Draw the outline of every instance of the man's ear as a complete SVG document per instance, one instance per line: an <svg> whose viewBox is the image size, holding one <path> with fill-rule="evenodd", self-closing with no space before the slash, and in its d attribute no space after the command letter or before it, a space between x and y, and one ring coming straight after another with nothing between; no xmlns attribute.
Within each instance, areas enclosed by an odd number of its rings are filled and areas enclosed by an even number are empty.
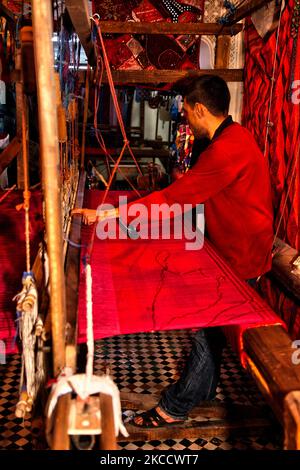
<svg viewBox="0 0 300 470"><path fill-rule="evenodd" d="M204 114L205 114L206 108L202 103L197 103L199 102L195 103L194 110L196 114L197 117L199 118L203 118Z"/></svg>

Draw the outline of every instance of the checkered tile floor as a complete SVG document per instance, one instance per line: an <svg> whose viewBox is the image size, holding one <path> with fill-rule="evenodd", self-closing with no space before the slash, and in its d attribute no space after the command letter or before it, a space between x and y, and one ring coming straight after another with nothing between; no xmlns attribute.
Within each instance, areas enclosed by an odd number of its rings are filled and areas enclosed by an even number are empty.
<svg viewBox="0 0 300 470"><path fill-rule="evenodd" d="M109 338L96 343L95 362L94 367L96 375L109 371L121 391L137 393L157 394L174 380L178 376L178 372L189 351L192 332L185 330L157 333L145 333ZM6 365L0 370L0 449L30 449L45 448L44 438L41 434L41 424L37 421L32 422L30 417L24 421L17 419L14 414L14 409L18 396L18 385L20 366L20 360L18 356L10 356ZM137 449L147 450L158 449L165 450L174 449L181 450L185 449L194 450L204 449L209 450L246 449L251 450L268 449L273 450L282 448L282 436L279 428L275 425L272 431L261 431L259 435L246 438L231 438L227 439L215 437L209 440L199 438L192 440L185 439L177 440L169 439L162 441L119 443L119 448L128 450ZM220 382L216 400L222 403L229 404L237 403L261 406L268 418L269 411L251 378L243 371L232 351L228 347L224 352Z"/></svg>

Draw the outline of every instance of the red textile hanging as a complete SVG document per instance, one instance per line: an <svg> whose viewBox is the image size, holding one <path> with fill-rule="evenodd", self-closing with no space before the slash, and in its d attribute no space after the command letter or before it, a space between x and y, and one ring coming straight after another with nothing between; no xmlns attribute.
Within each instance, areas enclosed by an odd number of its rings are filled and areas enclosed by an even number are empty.
<svg viewBox="0 0 300 470"><path fill-rule="evenodd" d="M23 203L23 195L22 191L17 191L12 193L1 203L0 210L0 264L1 268L0 273L0 340L5 341L6 353L15 352L15 346L12 342L16 332L15 314L16 310L16 303L11 299L19 292L22 285L22 273L26 270L25 247L25 219L24 210L16 211L16 206ZM31 192L30 207L31 253L33 263L38 249L38 245L43 236L42 200L40 191L35 190Z"/></svg>
<svg viewBox="0 0 300 470"><path fill-rule="evenodd" d="M300 130L300 103L293 102L292 95L296 99L295 81L300 79L300 36L299 31L295 38L291 34L291 27L293 15L294 0L289 0L283 12L280 25L276 63L276 69L271 107L270 122L267 150L267 157L269 161L274 205L276 217L275 227L276 227L284 209L283 219L278 236L296 249L300 249L300 196L299 192L300 164L299 160L292 180L293 171L299 150ZM256 139L262 151L264 151L267 120L271 89L271 81L276 43L277 28L274 30L268 39L261 38L251 20L247 20L245 31L245 68L243 118L243 124L249 129ZM288 197L286 207L283 207L290 183L291 187Z"/></svg>
<svg viewBox="0 0 300 470"><path fill-rule="evenodd" d="M93 298L94 338L98 339L119 334L211 326L230 325L241 325L241 331L248 327L259 325L277 324L282 322L274 313L246 283L240 281L207 241L203 249L196 251L185 251L185 240L100 240L95 237L91 261L93 280ZM79 327L78 340L83 343L86 339L86 306L84 273L82 269L79 293ZM85 198L84 207L96 208L101 200L101 191L87 191ZM83 232L82 244L88 244L90 240L91 227L84 227ZM118 196L126 193L110 192L108 203L117 204Z"/></svg>
<svg viewBox="0 0 300 470"><path fill-rule="evenodd" d="M299 155L300 133L300 33L293 22L295 1L289 0L282 14L278 39L278 47L276 59L276 69L271 107L269 132L266 156L269 160L275 215L275 231L282 217L278 236L296 249L300 250L300 159ZM252 132L263 152L265 144L266 127L271 89L271 81L276 43L277 28L273 31L269 37L264 39L260 37L252 21L248 19L246 23L245 34L245 76L243 116L243 123ZM298 338L300 333L300 307L283 293L275 284L264 278L262 285L263 293L270 304L284 319L293 338Z"/></svg>

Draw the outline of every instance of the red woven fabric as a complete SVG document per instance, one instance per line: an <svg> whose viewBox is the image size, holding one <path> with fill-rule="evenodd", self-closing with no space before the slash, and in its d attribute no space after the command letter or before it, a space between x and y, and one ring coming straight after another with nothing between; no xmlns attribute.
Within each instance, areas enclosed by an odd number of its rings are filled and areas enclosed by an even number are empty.
<svg viewBox="0 0 300 470"><path fill-rule="evenodd" d="M299 87L300 79L300 27L297 34L292 34L292 30L295 0L287 1L282 16L278 39L278 45L273 96L271 104L269 136L266 156L269 160L275 217L275 230L282 219L278 236L296 249L300 250L300 197L299 186L300 180L299 153L300 119ZM261 149L264 149L271 89L274 57L276 48L277 30L276 28L269 37L261 38L252 22L248 19L245 30L245 67L243 121L255 137ZM285 295L277 285L266 279L262 285L262 289L266 298L270 304L284 319L293 338L299 338L300 330L300 305Z"/></svg>
<svg viewBox="0 0 300 470"><path fill-rule="evenodd" d="M243 328L255 325L278 324L280 320L263 300L242 281L238 279L227 265L216 253L208 242L204 243L204 248L198 251L185 251L184 240L99 240L96 236L91 259L93 282L93 301L94 335L95 339L121 334L151 331L225 325L242 325ZM79 342L86 341L86 300L85 277L82 269L79 294ZM88 191L85 198L85 207L97 208L102 194L98 191ZM88 244L91 231L91 227L83 229L83 243ZM117 204L118 193L111 192L109 203Z"/></svg>
<svg viewBox="0 0 300 470"><path fill-rule="evenodd" d="M21 290L22 284L22 274L26 270L25 253L25 219L24 210L17 211L15 207L23 202L22 191L12 192L1 204L0 209L0 264L1 268L0 273L0 339L5 341L6 350L7 354L16 350L13 340L16 330L15 317L16 303L12 301L13 297ZM31 259L34 260L43 231L41 196L40 191L34 191L31 196L30 224L31 232Z"/></svg>
<svg viewBox="0 0 300 470"><path fill-rule="evenodd" d="M276 61L275 77L271 107L270 119L271 125L268 136L267 157L269 161L274 204L276 219L276 228L283 213L283 219L278 236L295 248L300 249L299 227L300 211L299 178L300 178L299 159L294 174L294 168L299 150L300 120L300 104L296 99L299 95L296 90L296 81L300 79L300 31L295 39L291 35L294 1L288 1L283 12L279 34ZM266 128L272 82L273 64L276 47L277 29L266 39L262 39L249 18L245 30L245 69L243 115L243 123L253 134L263 152L265 144ZM288 192L287 205L283 206ZM291 185L289 193L287 188Z"/></svg>
<svg viewBox="0 0 300 470"><path fill-rule="evenodd" d="M155 192L139 201L147 208L150 214L152 204L159 204L166 203L171 207L175 202L184 209L183 205L204 203L206 231L209 239L229 264L242 279L248 279L257 277L271 269L271 252L273 241L273 214L268 166L251 134L244 128L235 122L227 127L217 138L213 140L191 169L180 178L163 190Z"/></svg>

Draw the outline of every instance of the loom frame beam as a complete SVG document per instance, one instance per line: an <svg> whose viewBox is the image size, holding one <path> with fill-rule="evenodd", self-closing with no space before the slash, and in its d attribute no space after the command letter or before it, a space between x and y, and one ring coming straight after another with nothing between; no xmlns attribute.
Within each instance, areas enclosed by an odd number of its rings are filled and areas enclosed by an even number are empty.
<svg viewBox="0 0 300 470"><path fill-rule="evenodd" d="M66 315L65 281L63 259L63 243L61 213L61 189L59 167L58 127L56 106L52 106L56 101L56 91L53 65L54 61L52 39L53 30L51 4L48 0L32 0L33 33L39 115L40 145L43 189L45 204L45 220L48 255L49 259L50 307L53 353L53 368L54 376L58 375L65 366L65 337ZM43 23L43 28L39 27Z"/></svg>

